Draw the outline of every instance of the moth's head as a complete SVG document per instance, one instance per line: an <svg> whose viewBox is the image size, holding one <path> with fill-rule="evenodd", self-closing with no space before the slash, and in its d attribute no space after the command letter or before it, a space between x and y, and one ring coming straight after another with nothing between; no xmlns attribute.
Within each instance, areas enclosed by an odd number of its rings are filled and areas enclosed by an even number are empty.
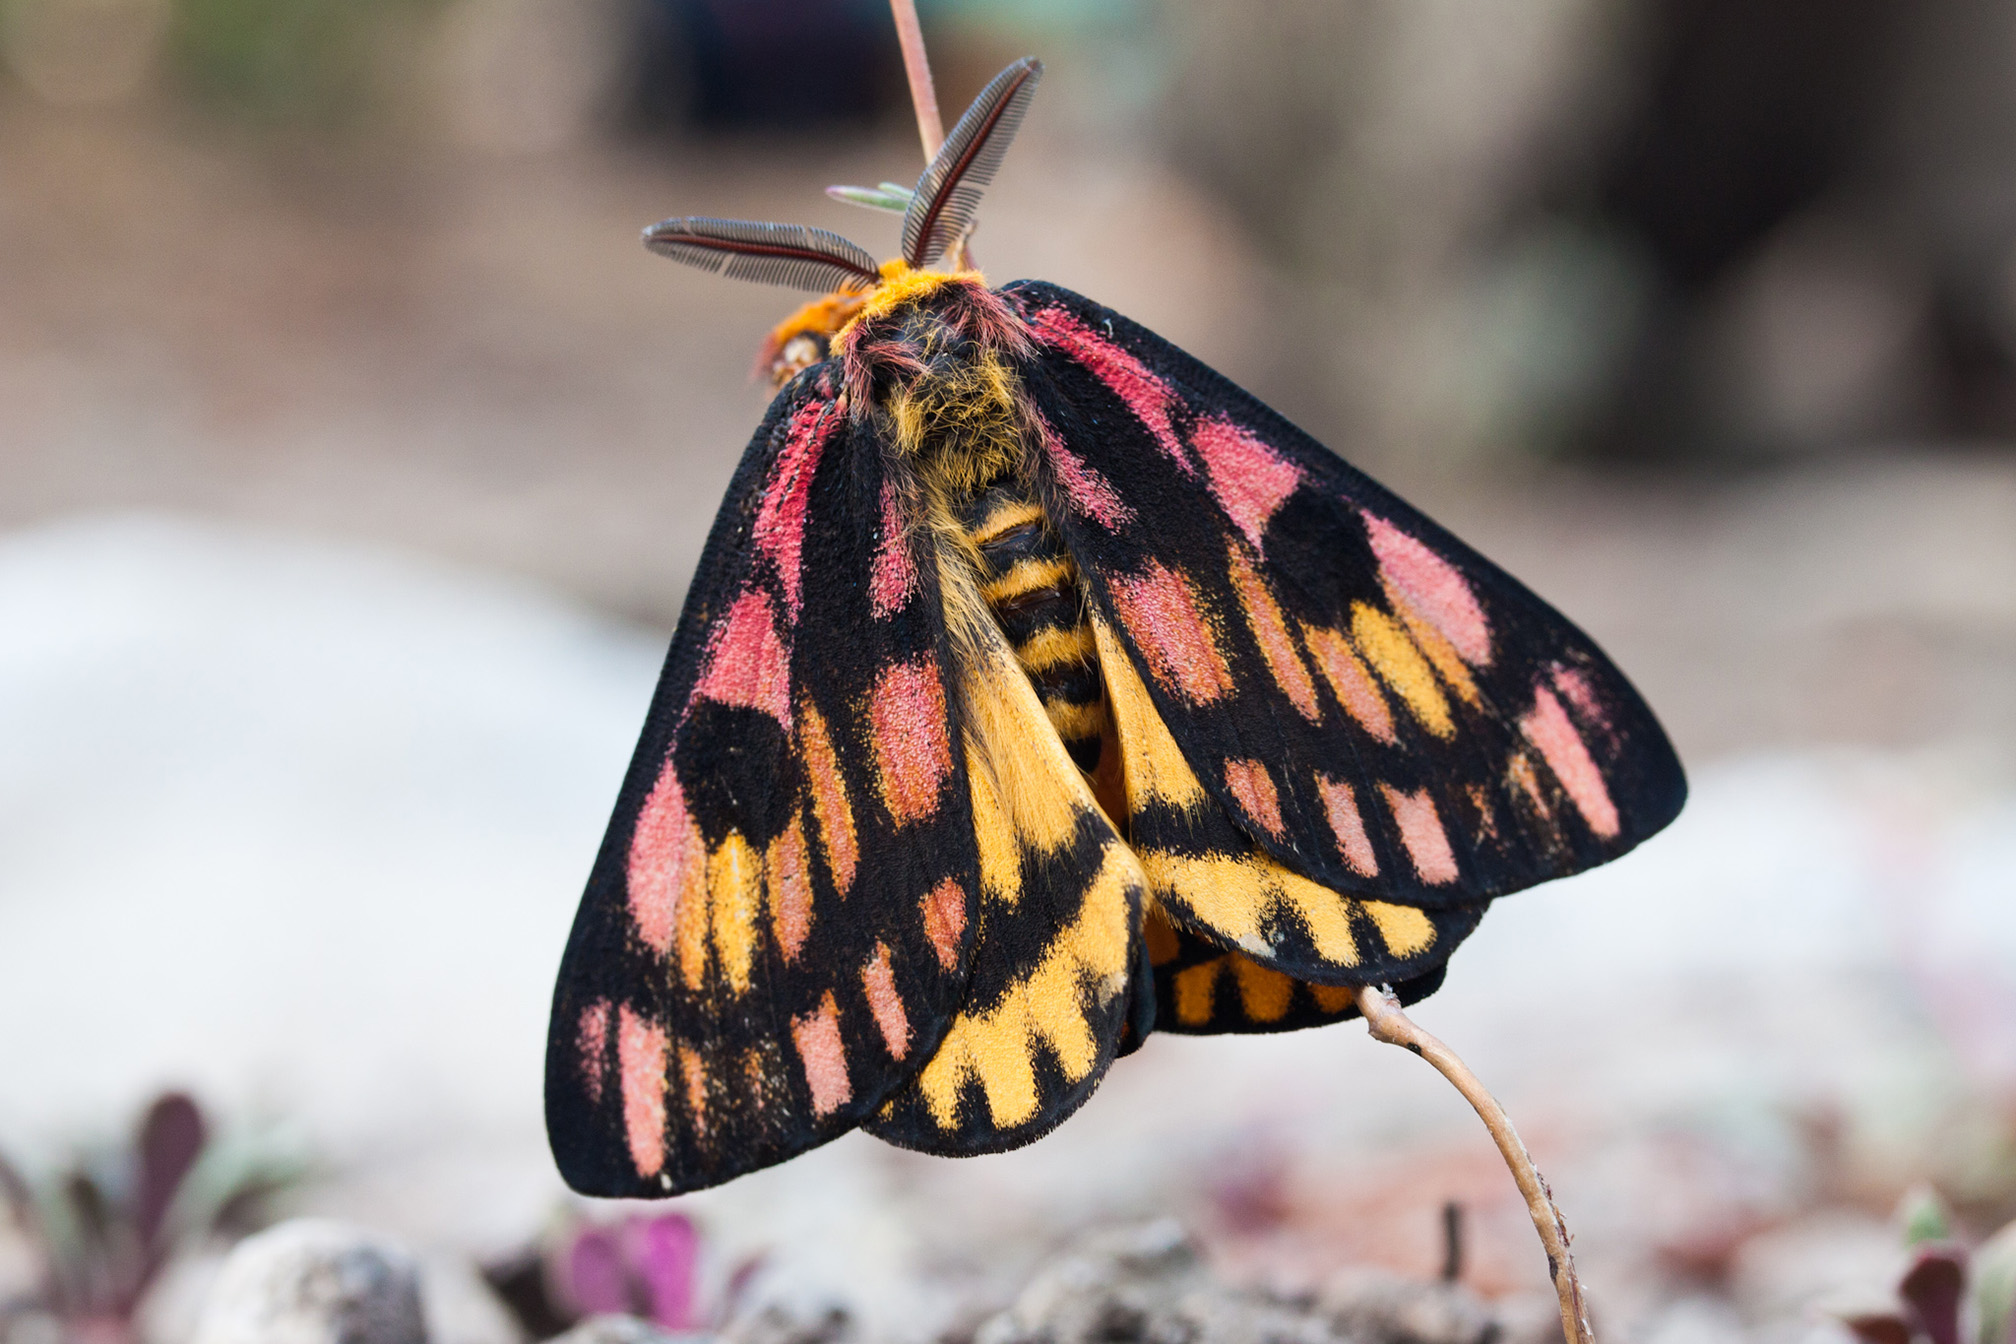
<svg viewBox="0 0 2016 1344"><path fill-rule="evenodd" d="M887 182L874 189L839 187L828 189L837 200L903 214L902 254L879 267L867 251L835 233L808 226L690 217L670 218L645 230L644 241L655 252L715 273L823 292L772 330L756 366L776 386L831 356L841 332L864 315L920 294L953 277L939 266L947 259L963 258L983 187L990 183L1022 119L1044 67L1032 56L1009 66L989 83L951 132L913 190Z"/></svg>

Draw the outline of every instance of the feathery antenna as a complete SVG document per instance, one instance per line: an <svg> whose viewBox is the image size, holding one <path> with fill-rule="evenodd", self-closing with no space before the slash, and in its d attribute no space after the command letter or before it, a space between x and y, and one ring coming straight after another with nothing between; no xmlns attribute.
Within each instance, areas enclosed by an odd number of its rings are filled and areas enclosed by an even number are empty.
<svg viewBox="0 0 2016 1344"><path fill-rule="evenodd" d="M819 292L864 288L880 282L880 272L872 256L856 244L832 232L809 226L679 216L654 225L644 231L644 244L658 254L716 274Z"/></svg>
<svg viewBox="0 0 2016 1344"><path fill-rule="evenodd" d="M972 226L984 188L991 183L1027 109L1044 69L1040 60L1030 56L1006 68L986 86L954 128L919 180L903 223L903 258L913 267L922 267L956 248Z"/></svg>

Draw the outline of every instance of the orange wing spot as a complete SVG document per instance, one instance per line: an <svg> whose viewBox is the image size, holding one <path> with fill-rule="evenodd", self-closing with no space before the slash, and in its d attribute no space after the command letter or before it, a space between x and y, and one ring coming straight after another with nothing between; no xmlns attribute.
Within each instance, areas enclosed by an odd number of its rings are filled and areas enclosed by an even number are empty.
<svg viewBox="0 0 2016 1344"><path fill-rule="evenodd" d="M1332 628L1303 626L1303 637L1318 667L1339 701L1355 721L1375 738L1389 744L1396 740L1391 713L1384 696L1343 635Z"/></svg>
<svg viewBox="0 0 2016 1344"><path fill-rule="evenodd" d="M1180 953L1180 942L1167 914L1152 897L1144 898L1143 923L1143 935L1152 966L1161 966L1173 961Z"/></svg>
<svg viewBox="0 0 2016 1344"><path fill-rule="evenodd" d="M696 1135L704 1140L708 1130L708 1080L703 1057L696 1048L682 1043L677 1051L684 1087L686 1106L691 1117Z"/></svg>
<svg viewBox="0 0 2016 1344"><path fill-rule="evenodd" d="M1541 685L1536 688L1534 709L1518 721L1523 735L1536 746L1593 832L1602 839L1614 838L1620 831L1620 818L1600 770L1563 707L1550 690Z"/></svg>
<svg viewBox="0 0 2016 1344"><path fill-rule="evenodd" d="M1380 563L1382 578L1405 594L1466 661L1475 666L1488 666L1492 657L1490 624L1465 579L1455 567L1422 543L1377 516L1368 513L1363 515L1370 544Z"/></svg>
<svg viewBox="0 0 2016 1344"><path fill-rule="evenodd" d="M577 1021L576 1050L585 1088L592 1103L599 1106L606 1086L607 1066L606 1050L611 1019L611 1003L606 999L596 999L583 1009Z"/></svg>
<svg viewBox="0 0 2016 1344"><path fill-rule="evenodd" d="M1234 954L1230 959L1240 993L1242 1009L1249 1020L1262 1023L1278 1021L1286 1014L1289 1008L1295 982L1282 972L1261 965L1246 957Z"/></svg>
<svg viewBox="0 0 2016 1344"><path fill-rule="evenodd" d="M1493 804L1487 791L1482 785L1473 784L1466 787L1466 796L1477 816L1477 829L1476 840L1479 847L1497 842L1499 838Z"/></svg>
<svg viewBox="0 0 2016 1344"><path fill-rule="evenodd" d="M688 808L673 765L668 760L639 814L630 844L626 872L626 893L633 923L642 942L662 956L670 953L683 928L701 911L704 930L706 848L704 841ZM685 968L689 981L696 981L704 966L699 962ZM699 953L704 960L704 941Z"/></svg>
<svg viewBox="0 0 2016 1344"><path fill-rule="evenodd" d="M619 1010L617 1042L626 1136L633 1166L642 1179L654 1178L663 1169L665 1157L666 1102L665 1090L668 1038L664 1030L624 1005Z"/></svg>
<svg viewBox="0 0 2016 1344"><path fill-rule="evenodd" d="M1418 908L1377 901L1366 901L1362 907L1371 919L1390 952L1397 956L1410 957L1434 947L1437 935L1434 924L1427 914Z"/></svg>
<svg viewBox="0 0 2016 1344"><path fill-rule="evenodd" d="M1424 882L1437 885L1455 881L1460 874L1445 831L1432 797L1426 789L1411 793L1403 793L1389 785L1381 784L1380 789L1400 831L1402 840L1418 874Z"/></svg>
<svg viewBox="0 0 2016 1344"><path fill-rule="evenodd" d="M802 730L799 736L829 869L837 895L846 897L858 865L858 849L851 810L840 768L824 719L808 702L802 708Z"/></svg>
<svg viewBox="0 0 2016 1344"><path fill-rule="evenodd" d="M952 769L943 686L935 659L928 656L885 668L869 693L868 718L882 797L898 826L927 816L936 810L941 785Z"/></svg>
<svg viewBox="0 0 2016 1344"><path fill-rule="evenodd" d="M936 953L942 968L949 973L957 968L966 921L966 895L956 879L947 877L922 899L922 912L926 934Z"/></svg>
<svg viewBox="0 0 2016 1344"><path fill-rule="evenodd" d="M1249 818L1278 840L1286 835L1276 786L1264 764L1256 759L1228 760L1223 768L1227 786Z"/></svg>
<svg viewBox="0 0 2016 1344"><path fill-rule="evenodd" d="M744 1051L741 1057L742 1093L739 1099L744 1109L759 1116L769 1109L774 1097L788 1108L790 1104L788 1096L778 1097L778 1090L785 1077L781 1045L777 1039L766 1039Z"/></svg>
<svg viewBox="0 0 2016 1344"><path fill-rule="evenodd" d="M1378 875L1379 865L1359 808L1354 789L1349 783L1318 773L1315 782L1341 855L1352 870L1369 879Z"/></svg>
<svg viewBox="0 0 2016 1344"><path fill-rule="evenodd" d="M1404 627L1390 616L1361 601L1353 605L1352 641L1414 716L1432 735L1446 740L1454 737L1455 727L1448 704L1433 669Z"/></svg>
<svg viewBox="0 0 2016 1344"><path fill-rule="evenodd" d="M1153 561L1140 577L1112 581L1115 605L1153 675L1165 689L1197 705L1212 702L1232 689L1231 674L1188 578Z"/></svg>
<svg viewBox="0 0 2016 1344"><path fill-rule="evenodd" d="M713 948L722 972L734 994L746 993L750 987L762 895L762 859L738 831L730 831L709 856L708 885Z"/></svg>
<svg viewBox="0 0 2016 1344"><path fill-rule="evenodd" d="M1174 980L1174 993L1178 1022L1184 1025L1195 1026L1207 1023L1213 1015L1216 980L1227 959L1222 956L1176 973Z"/></svg>
<svg viewBox="0 0 2016 1344"><path fill-rule="evenodd" d="M1260 574L1256 572L1236 542L1230 547L1230 577L1244 607L1250 627L1273 678L1301 714L1313 722L1320 712L1314 683L1296 648L1279 606Z"/></svg>
<svg viewBox="0 0 2016 1344"><path fill-rule="evenodd" d="M1357 991L1354 987L1309 984L1311 995L1320 1010L1327 1013L1341 1013L1355 1002Z"/></svg>
<svg viewBox="0 0 2016 1344"><path fill-rule="evenodd" d="M800 1056L811 1095L814 1116L823 1118L851 1100L851 1085L843 1042L838 1025L838 1009L834 994L829 990L824 995L818 1009L813 1013L792 1017L791 1028L793 1042Z"/></svg>
<svg viewBox="0 0 2016 1344"><path fill-rule="evenodd" d="M1543 820L1551 820L1552 808L1544 792L1530 756L1522 751L1513 753L1507 767L1507 780L1526 797Z"/></svg>
<svg viewBox="0 0 2016 1344"><path fill-rule="evenodd" d="M885 943L877 942L874 954L862 965L861 974L863 988L873 1016L892 1058L900 1061L906 1055L911 1036L911 1030L903 1002L895 984L891 962L891 954Z"/></svg>
<svg viewBox="0 0 2016 1344"><path fill-rule="evenodd" d="M768 894L773 931L787 964L795 961L808 936L812 917L812 891L802 813L794 813L791 823L770 846L766 865Z"/></svg>
<svg viewBox="0 0 2016 1344"><path fill-rule="evenodd" d="M1482 698L1468 668L1450 643L1395 586L1388 582L1385 587L1388 598L1410 635L1443 680L1463 700L1474 707L1481 707Z"/></svg>
<svg viewBox="0 0 2016 1344"><path fill-rule="evenodd" d="M694 697L759 710L772 716L788 733L791 727L789 652L777 632L770 599L762 589L749 588L737 598L710 638L706 669L693 690Z"/></svg>

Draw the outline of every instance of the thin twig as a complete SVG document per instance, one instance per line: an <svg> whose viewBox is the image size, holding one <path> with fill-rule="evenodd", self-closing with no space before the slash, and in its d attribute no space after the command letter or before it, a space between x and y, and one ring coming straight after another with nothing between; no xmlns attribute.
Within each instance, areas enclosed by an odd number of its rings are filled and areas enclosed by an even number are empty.
<svg viewBox="0 0 2016 1344"><path fill-rule="evenodd" d="M891 7L902 52L926 163L935 158L944 141L943 127L914 0L891 0Z"/></svg>
<svg viewBox="0 0 2016 1344"><path fill-rule="evenodd" d="M1357 1002L1374 1040L1407 1048L1437 1068L1469 1101L1490 1132L1527 1203L1528 1210L1548 1256L1550 1275L1557 1291L1566 1344L1595 1344L1583 1293L1571 1256L1568 1231L1547 1185L1501 1105L1447 1046L1421 1029L1404 1014L1396 997L1385 985L1361 987Z"/></svg>

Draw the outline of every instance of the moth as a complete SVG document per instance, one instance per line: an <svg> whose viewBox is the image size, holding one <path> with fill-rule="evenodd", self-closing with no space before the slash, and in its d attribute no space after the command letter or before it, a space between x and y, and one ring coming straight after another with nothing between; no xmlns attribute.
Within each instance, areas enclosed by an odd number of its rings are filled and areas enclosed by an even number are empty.
<svg viewBox="0 0 2016 1344"><path fill-rule="evenodd" d="M901 256L886 263L821 228L682 217L646 231L651 249L719 273L825 293L773 332L765 356L781 382L715 521L563 958L551 1018L546 1083L548 1134L565 1180L594 1196L661 1196L713 1186L861 1128L902 1147L953 1156L1011 1149L1045 1134L1085 1102L1113 1062L1150 1034L1282 1031L1355 1017L1355 987L1390 983L1406 1002L1431 992L1492 898L1616 858L1674 818L1686 793L1678 759L1640 696L1585 634L1510 577L1219 374L1112 310L1042 281L991 287L956 258L1043 69L1027 58L990 82L905 199Z"/></svg>

